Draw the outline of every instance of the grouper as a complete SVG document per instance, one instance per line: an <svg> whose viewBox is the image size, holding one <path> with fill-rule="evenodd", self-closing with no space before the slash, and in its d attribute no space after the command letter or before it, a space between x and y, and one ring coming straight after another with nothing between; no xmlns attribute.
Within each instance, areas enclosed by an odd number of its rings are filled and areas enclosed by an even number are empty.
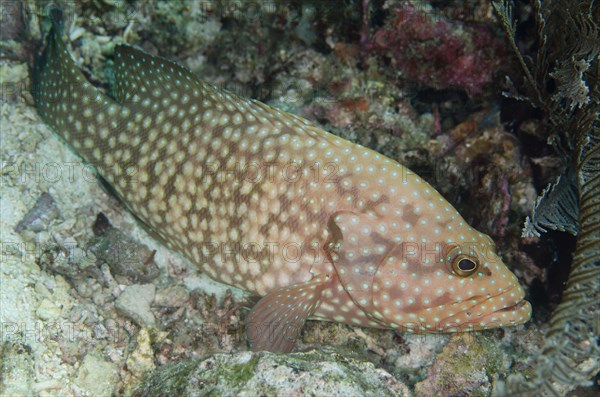
<svg viewBox="0 0 600 397"><path fill-rule="evenodd" d="M311 121L213 86L176 63L126 45L117 45L114 52L115 84L110 95L90 83L72 59L62 38L58 22L49 31L45 48L32 71L33 97L40 117L104 178L127 208L168 247L186 257L211 279L249 291L261 298L246 317L246 335L252 350L291 351L307 319L332 321L357 326L394 329L401 332L431 333L471 331L522 324L531 318L531 305L524 298L524 289L498 255L492 238L470 227L453 206L427 182L393 159L324 131Z"/></svg>

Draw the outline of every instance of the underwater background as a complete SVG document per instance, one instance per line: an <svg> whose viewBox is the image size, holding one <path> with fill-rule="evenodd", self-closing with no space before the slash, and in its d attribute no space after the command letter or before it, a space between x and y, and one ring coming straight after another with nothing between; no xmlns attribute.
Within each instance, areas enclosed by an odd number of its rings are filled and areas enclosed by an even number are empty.
<svg viewBox="0 0 600 397"><path fill-rule="evenodd" d="M565 1L530 2L448 1L152 1L84 0L80 1L2 1L0 32L2 98L0 115L1 143L0 242L1 395L290 395L497 396L529 395L598 396L600 301L600 157L598 123L599 6L594 2ZM251 353L246 344L243 321L255 299L240 290L216 283L200 273L191 263L157 243L107 190L95 175L40 119L34 107L28 73L48 31L48 10L60 6L71 54L91 82L109 91L114 78L113 51L117 43L127 43L182 64L205 81L311 120L332 133L375 150L409 167L434 186L473 227L492 236L506 265L517 275L533 307L533 320L521 326L465 334L419 335L309 321L293 354Z"/></svg>

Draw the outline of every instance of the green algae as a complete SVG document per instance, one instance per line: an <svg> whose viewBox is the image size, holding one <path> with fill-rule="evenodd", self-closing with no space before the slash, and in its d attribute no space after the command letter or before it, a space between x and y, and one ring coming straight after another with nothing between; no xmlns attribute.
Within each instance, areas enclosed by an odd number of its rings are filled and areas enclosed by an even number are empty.
<svg viewBox="0 0 600 397"><path fill-rule="evenodd" d="M192 360L159 368L143 380L141 386L134 392L133 396L192 395L215 396L226 395L253 396L258 395L295 395L299 393L322 395L406 396L410 395L407 387L385 371L377 368L370 362L349 358L336 352L311 351L306 353L284 354L242 352L231 354L216 354L201 360Z"/></svg>
<svg viewBox="0 0 600 397"><path fill-rule="evenodd" d="M502 352L489 338L472 334L464 334L455 336L437 357L435 362L429 371L427 378L415 385L415 396L453 396L486 397L490 395L492 387L492 381L502 369Z"/></svg>
<svg viewBox="0 0 600 397"><path fill-rule="evenodd" d="M259 356L254 356L246 363L236 364L232 364L229 368L225 368L224 373L230 376L227 377L231 383L235 385L242 386L248 382L253 376L257 365L259 360Z"/></svg>
<svg viewBox="0 0 600 397"><path fill-rule="evenodd" d="M142 382L140 386L134 391L133 396L152 396L175 395L182 395L189 390L190 380L193 376L197 368L201 367L202 360L197 359L181 361L177 363L165 365L158 370L148 374ZM226 383L235 389L243 387L254 375L260 356L253 356L248 362L242 363L227 363L219 366L219 371L203 371L209 376L203 376L199 386L204 396L221 395L218 385ZM208 364L206 369L210 370L212 366Z"/></svg>
<svg viewBox="0 0 600 397"><path fill-rule="evenodd" d="M138 387L133 391L132 396L137 397L146 396L150 397L154 396L171 395L183 395L188 385L189 377L197 366L199 360L189 360L165 365L158 370L147 374Z"/></svg>

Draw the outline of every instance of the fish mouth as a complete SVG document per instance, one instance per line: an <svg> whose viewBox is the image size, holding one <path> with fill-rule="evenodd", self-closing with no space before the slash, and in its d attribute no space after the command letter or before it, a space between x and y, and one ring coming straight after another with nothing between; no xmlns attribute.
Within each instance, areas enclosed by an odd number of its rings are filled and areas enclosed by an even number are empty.
<svg viewBox="0 0 600 397"><path fill-rule="evenodd" d="M464 332L515 326L527 322L531 317L532 306L525 298L525 292L519 285L499 292L498 294L491 296L486 299L480 300L474 304L464 308L450 317L444 317L439 323L439 327L436 332Z"/></svg>
<svg viewBox="0 0 600 397"><path fill-rule="evenodd" d="M492 296L487 299L472 306L468 311L464 312L459 315L463 322L457 321L453 322L448 318L453 327L465 330L478 330L518 325L527 322L531 316L531 305L528 301L524 299L525 294L523 289L519 286L502 291L496 295ZM494 306L500 307L492 311L478 312L480 307L492 308Z"/></svg>
<svg viewBox="0 0 600 397"><path fill-rule="evenodd" d="M508 290L492 298L497 303L502 297L508 301L501 308L485 315L478 320L482 321L483 320L487 326L486 328L493 328L492 324L499 326L511 326L521 324L526 322L530 319L532 310L530 302L524 299L524 290L520 287L516 287Z"/></svg>
<svg viewBox="0 0 600 397"><path fill-rule="evenodd" d="M498 310L493 313L499 313L512 311L517 310L521 308L527 304L528 303L530 303L524 299L523 299L518 302L517 303Z"/></svg>
<svg viewBox="0 0 600 397"><path fill-rule="evenodd" d="M501 308L490 313L490 314L501 313L505 313L520 309L521 308L528 303L524 298L525 294L524 290L519 286L518 286L505 290L499 294L491 297L485 301L489 303L495 302L496 304L503 303Z"/></svg>

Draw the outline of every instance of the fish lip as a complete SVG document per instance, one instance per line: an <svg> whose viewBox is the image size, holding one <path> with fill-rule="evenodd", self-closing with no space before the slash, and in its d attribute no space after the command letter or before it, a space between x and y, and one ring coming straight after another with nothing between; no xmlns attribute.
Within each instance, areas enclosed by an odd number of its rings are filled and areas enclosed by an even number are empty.
<svg viewBox="0 0 600 397"><path fill-rule="evenodd" d="M499 313L512 311L517 310L524 306L525 306L528 301L524 299L521 299L521 300L514 304L495 311L492 313Z"/></svg>
<svg viewBox="0 0 600 397"><path fill-rule="evenodd" d="M494 311L484 314L480 317L475 316L469 319L466 323L477 322L495 317L504 313L508 313L520 309L530 303L525 298L525 292L519 284L489 297L482 301L472 305L470 305L467 311L471 311L479 305L486 304L492 299L497 299L504 296L504 297L508 298L505 306ZM446 317L443 321L451 320L454 316L452 317ZM463 326L465 323L457 324L456 324L457 327ZM510 293L515 293L515 297L510 297Z"/></svg>
<svg viewBox="0 0 600 397"><path fill-rule="evenodd" d="M492 295L481 301L470 306L469 309L471 309L487 302L493 299L497 299L501 297L507 297L510 304L508 304L502 308L496 310L485 315L487 316L499 312L511 310L515 306L519 304L523 305L527 302L524 298L525 294L521 286L517 285L499 292L494 295ZM511 292L517 295L513 298L509 297ZM464 300L468 300L473 299L470 297Z"/></svg>
<svg viewBox="0 0 600 397"><path fill-rule="evenodd" d="M525 307L531 304L525 298L525 290L519 285L508 289L495 296L500 297L504 296L510 299L505 306L482 316L479 320L484 320L489 321L491 318L494 322L501 319L497 317L505 315L510 315L510 313L521 313L524 307ZM517 315L517 318L508 318L507 324L503 322L502 326L516 325L524 322L528 319L524 321L519 320ZM515 297L510 297L510 293L515 293Z"/></svg>
<svg viewBox="0 0 600 397"><path fill-rule="evenodd" d="M453 315L444 317L438 322L439 328L434 332L467 332L477 330L488 329L518 325L530 320L528 318L518 319L524 308L531 304L525 299L525 291L520 285L516 285L501 291L477 303L473 304ZM505 297L502 307L490 312L484 313L480 316L476 316L476 307L483 305L489 308L490 300L500 298ZM475 315L465 317L466 312L470 312ZM519 314L515 317L510 315L514 312ZM513 298L509 295L513 293ZM480 324L485 323L485 325Z"/></svg>
<svg viewBox="0 0 600 397"><path fill-rule="evenodd" d="M507 305L495 311L490 313L491 314L506 312L514 310L519 309L527 303L525 299L525 292L521 286L518 285L511 288L507 289L500 293L490 298L490 299L504 297L509 298ZM510 294L515 292L515 297L511 299Z"/></svg>

